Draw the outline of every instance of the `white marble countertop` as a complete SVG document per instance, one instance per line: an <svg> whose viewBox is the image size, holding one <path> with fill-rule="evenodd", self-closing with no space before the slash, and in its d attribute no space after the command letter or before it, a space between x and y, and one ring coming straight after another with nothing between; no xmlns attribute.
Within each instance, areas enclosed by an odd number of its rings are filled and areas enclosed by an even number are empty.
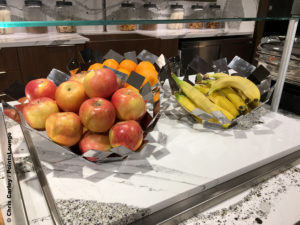
<svg viewBox="0 0 300 225"><path fill-rule="evenodd" d="M269 225L295 225L300 223L300 214L299 210L300 206L300 161L298 160L299 164L296 166L269 179L246 191L220 204L189 219L180 225L212 225L216 224L231 225L237 224L240 225L260 224Z"/></svg>
<svg viewBox="0 0 300 225"><path fill-rule="evenodd" d="M296 139L294 135L300 132L300 121L274 113L267 113L259 119L264 123L259 124L248 130L235 130L212 132L199 131L191 129L184 121L179 122L167 117L161 119L156 128L148 137L149 143L143 151L122 162L118 162L96 165L63 150L55 148L55 145L33 134L34 141L45 171L51 189L66 224L71 224L75 221L84 220L88 218L97 218L105 224L109 224L113 221L123 224L131 222L145 215L150 214L163 208L252 169L297 150L300 145L300 140ZM20 158L28 155L18 127L10 122L8 129L12 133L15 155ZM295 190L299 192L299 171L290 169L287 176L283 173L284 180L279 184L292 187L292 192L287 192L289 201L295 197ZM203 214L186 222L188 224L197 224L200 220L204 223L212 216L224 211L217 209ZM258 214L246 214L247 219L244 224L257 218L264 221L268 219L269 213L259 214L259 207ZM243 224L235 221L235 212L228 212L227 217L220 217L217 221L224 219L224 224ZM299 219L298 211L294 212L294 207L298 202L289 203L292 220L284 224L293 225L292 221ZM31 221L40 221L39 224L48 225L47 215L37 218L31 213ZM27 192L35 197L26 196L30 199L37 199L39 195L37 187L33 189L30 184ZM273 189L266 196L272 198L270 204L281 203ZM251 210L252 206L258 204L257 198L252 198L250 207L240 206L240 210ZM267 186L274 187L278 179L270 180ZM2 196L0 203L5 211L5 196ZM41 202L37 205L31 203L30 208L43 207ZM27 173L27 179L33 180L34 176ZM178 132L187 134L181 140ZM4 175L1 175L2 188L4 185ZM86 214L79 213L83 209L88 210ZM297 182L295 184L293 176ZM242 197L249 194L245 193ZM82 224L90 224L86 222Z"/></svg>
<svg viewBox="0 0 300 225"><path fill-rule="evenodd" d="M39 46L55 45L56 46L68 45L83 44L90 40L89 39L77 33L67 34L60 33L54 32L49 32L51 33L40 34L18 33L11 34L5 35L0 35L0 48L13 47Z"/></svg>

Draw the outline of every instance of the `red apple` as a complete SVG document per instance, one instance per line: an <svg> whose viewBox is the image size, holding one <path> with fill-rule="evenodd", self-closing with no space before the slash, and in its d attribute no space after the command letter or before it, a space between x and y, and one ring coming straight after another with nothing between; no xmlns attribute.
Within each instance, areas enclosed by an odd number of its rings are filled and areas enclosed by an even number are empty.
<svg viewBox="0 0 300 225"><path fill-rule="evenodd" d="M4 113L5 115L18 123L21 123L21 120L18 113L15 109L4 109Z"/></svg>
<svg viewBox="0 0 300 225"><path fill-rule="evenodd" d="M55 98L56 85L53 82L49 80L44 78L39 78L41 79L36 79L29 82L27 84L25 88L25 94L29 101L31 101L37 98L43 97L47 97L52 99L56 99Z"/></svg>
<svg viewBox="0 0 300 225"><path fill-rule="evenodd" d="M130 88L121 88L114 93L111 99L111 101L115 107L117 112L117 117L121 120L137 120L142 118L146 112L146 105L144 100L142 96L138 93Z"/></svg>
<svg viewBox="0 0 300 225"><path fill-rule="evenodd" d="M122 79L119 77L117 77L117 89L123 88L124 87Z"/></svg>
<svg viewBox="0 0 300 225"><path fill-rule="evenodd" d="M88 73L86 71L76 74L72 75L69 79L69 81L74 80L72 81L77 81L83 84L85 77L85 75Z"/></svg>
<svg viewBox="0 0 300 225"><path fill-rule="evenodd" d="M107 98L111 96L117 89L118 85L117 82L117 78L114 72L106 68L101 68L103 69L94 70L90 71L85 77L84 81L84 85L86 93L90 98L95 97Z"/></svg>
<svg viewBox="0 0 300 225"><path fill-rule="evenodd" d="M19 98L17 101L21 104L17 104L13 106L18 110L22 112L22 111L26 104L27 105L29 103L29 99L28 101L27 97L21 97L23 98Z"/></svg>
<svg viewBox="0 0 300 225"><path fill-rule="evenodd" d="M21 97L23 98L19 98L18 101L19 103L24 104L28 103L30 101L26 98L28 97Z"/></svg>
<svg viewBox="0 0 300 225"><path fill-rule="evenodd" d="M111 128L115 121L116 115L115 109L111 102L103 98L93 98L86 100L81 106L79 112L79 114L81 121L86 128L91 131L96 132L105 132L109 130Z"/></svg>
<svg viewBox="0 0 300 225"><path fill-rule="evenodd" d="M78 112L81 104L87 99L87 98L83 84L76 81L70 81L70 80L60 84L56 90L55 97L56 101L58 105L62 110L62 111L69 112Z"/></svg>
<svg viewBox="0 0 300 225"><path fill-rule="evenodd" d="M39 129L45 129L45 124L46 120L51 114L59 112L58 106L57 105L55 101L47 97L41 97L43 98L38 98L29 102L28 104L24 106L22 110L24 117L27 122L32 128Z"/></svg>
<svg viewBox="0 0 300 225"><path fill-rule="evenodd" d="M133 151L135 151L139 148L142 143L143 139L143 131L139 124L135 121L134 120L130 120L128 121L124 121L116 123L110 130L109 133L109 137L110 143L112 147L124 146Z"/></svg>
<svg viewBox="0 0 300 225"><path fill-rule="evenodd" d="M68 146L72 146L79 142L81 138L83 130L83 127L80 121L80 119L78 115L72 112L61 112L59 113L55 113L49 116L46 121L46 126L45 124L47 134L51 140L61 145Z"/></svg>
<svg viewBox="0 0 300 225"><path fill-rule="evenodd" d="M79 144L79 147L82 154L83 154L89 150L107 151L111 148L108 135L90 132L87 132L81 140ZM87 157L88 160L92 161L96 161L96 158L91 157Z"/></svg>

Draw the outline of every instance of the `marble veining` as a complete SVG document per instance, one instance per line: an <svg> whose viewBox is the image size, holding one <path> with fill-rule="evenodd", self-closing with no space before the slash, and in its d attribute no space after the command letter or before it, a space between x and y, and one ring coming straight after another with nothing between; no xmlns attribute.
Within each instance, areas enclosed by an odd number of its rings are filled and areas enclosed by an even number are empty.
<svg viewBox="0 0 300 225"><path fill-rule="evenodd" d="M259 184L239 196L235 197L235 200L231 200L216 206L181 223L180 225L208 225L221 224L226 225L237 224L241 225L258 224L265 224L274 225L285 224L287 225L298 224L300 220L299 213L289 215L289 211L298 210L299 206L296 199L299 199L300 187L300 166L296 166ZM294 198L295 200L291 199L285 200L287 193L289 193L289 198ZM278 214L281 212L280 217Z"/></svg>
<svg viewBox="0 0 300 225"><path fill-rule="evenodd" d="M68 205L68 201L74 201L75 205L79 202L83 204L96 204L96 207L109 206L120 208L123 220L127 221L140 218L141 214L135 214L136 210L145 210L150 214L216 185L299 149L300 141L293 135L300 132L300 121L267 111L258 118L262 123L256 124L245 130L237 130L232 129L223 131L199 130L193 129L188 122L183 122L170 118L168 114L162 117L155 128L147 137L149 144L140 152L123 161L110 163L94 164L77 155L34 133L31 134L53 195L56 201L63 201L63 205ZM26 152L18 152L24 141L18 125L6 118L9 123L8 131L12 133L13 138L19 139L12 145L16 157L22 157L26 161L28 154L26 146L22 146ZM26 197L30 198L30 194L35 194L37 199L39 191L36 185L36 178L30 168L21 166L24 171L29 170L25 181L33 181L26 184L29 191ZM174 101L172 100L164 106L167 101L162 101L162 105L166 108L172 110ZM241 138L239 131L247 138ZM128 213L128 207L135 209ZM31 219L39 219L48 215L37 217ZM66 210L71 216L72 211ZM168 92L162 95L168 97Z"/></svg>

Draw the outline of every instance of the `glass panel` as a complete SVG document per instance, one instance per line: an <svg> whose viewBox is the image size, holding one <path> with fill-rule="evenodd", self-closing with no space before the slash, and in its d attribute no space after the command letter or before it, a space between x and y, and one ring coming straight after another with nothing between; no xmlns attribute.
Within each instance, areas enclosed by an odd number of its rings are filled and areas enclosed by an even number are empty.
<svg viewBox="0 0 300 225"><path fill-rule="evenodd" d="M134 24L167 24L180 23L203 22L224 22L247 21L259 21L278 20L282 20L299 19L300 16L294 16L292 17L258 17L252 18L254 17L244 18L231 18L209 19L181 19L183 20L176 19L170 20L172 19L164 20L105 20L107 21L101 20L97 20L75 21L22 21L4 22L0 22L0 28L15 27L22 27L37 26L35 27L44 26L55 26L59 25L66 26L79 26L102 25L111 25Z"/></svg>
<svg viewBox="0 0 300 225"><path fill-rule="evenodd" d="M124 0L105 1L106 3L105 10L103 10L103 1L95 0L76 1L68 0L72 2L72 10L68 11L71 20L62 20L62 13L66 12L57 8L56 1L43 1L41 8L46 17L45 21L25 21L24 16L26 8L21 0L12 0L7 3L7 8L11 13L11 19L0 20L0 28L17 27L28 27L32 26L36 27L43 26L81 26L104 25L148 24L185 24L196 23L194 28L197 28L197 24L206 23L203 28L209 24L208 28L218 22L237 22L229 24L234 25L241 21L283 20L287 20L291 18L295 18L299 19L299 16L292 17L290 12L292 7L293 1L283 1L285 6L284 10L279 10L277 5L264 6L263 3L259 4L260 0L205 0L171 1L173 0L164 1L152 0L150 6L144 5L150 1L142 0L138 0L132 1L133 6L124 5ZM262 16L257 17L258 8L266 7ZM105 16L108 20L104 20ZM184 25L182 27L189 27Z"/></svg>

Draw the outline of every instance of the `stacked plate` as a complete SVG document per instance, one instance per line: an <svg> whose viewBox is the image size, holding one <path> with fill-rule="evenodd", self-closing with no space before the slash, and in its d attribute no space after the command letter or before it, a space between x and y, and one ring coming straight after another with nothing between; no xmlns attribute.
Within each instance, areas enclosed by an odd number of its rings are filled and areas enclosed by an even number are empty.
<svg viewBox="0 0 300 225"><path fill-rule="evenodd" d="M257 55L257 61L262 65L266 67L271 73L272 78L276 80L278 75L279 68L284 45L285 37L281 36L271 36L262 38L260 45L258 46ZM288 70L286 76L286 81L295 84L300 85L300 37L296 37L295 40L290 61L289 63Z"/></svg>

